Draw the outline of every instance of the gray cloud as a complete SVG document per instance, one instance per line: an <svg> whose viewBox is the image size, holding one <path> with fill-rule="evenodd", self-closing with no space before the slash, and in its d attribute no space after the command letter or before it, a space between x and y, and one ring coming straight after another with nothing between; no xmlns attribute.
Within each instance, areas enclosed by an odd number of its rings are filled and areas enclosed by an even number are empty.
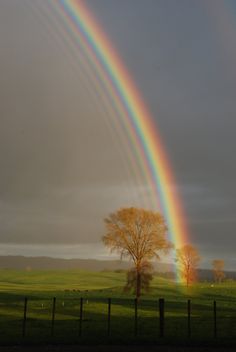
<svg viewBox="0 0 236 352"><path fill-rule="evenodd" d="M70 55L70 49L56 33L51 20L60 21L53 12L48 19L39 13L43 9L42 2L36 0L35 7L27 0L2 0L0 4L0 66L1 70L0 93L0 166L0 242L4 244L5 251L15 245L16 250L25 246L25 254L43 250L45 244L66 245L70 248L75 244L85 246L89 243L98 243L104 231L103 218L111 211L121 206L151 204L153 195L144 180L137 180L135 172L131 166L126 146L122 142L121 127L114 128L116 116L106 109L104 102L87 74L86 66L79 52L77 56ZM236 172L235 147L236 112L234 62L229 53L235 58L236 44L232 35L233 28L224 28L224 36L228 34L230 51L226 52L219 37L219 29L202 1L191 3L184 0L174 3L170 1L134 1L126 1L122 2L101 0L99 2L87 1L91 8L109 34L144 96L162 136L176 176L176 183L185 207L192 239L209 260L215 256L234 257L236 196L235 185ZM91 257L96 255L96 248L91 246Z"/></svg>

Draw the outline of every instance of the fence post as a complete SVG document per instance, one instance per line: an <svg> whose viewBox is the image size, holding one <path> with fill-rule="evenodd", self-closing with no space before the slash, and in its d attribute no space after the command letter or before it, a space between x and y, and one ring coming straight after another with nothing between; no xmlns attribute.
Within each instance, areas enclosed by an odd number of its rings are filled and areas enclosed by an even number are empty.
<svg viewBox="0 0 236 352"><path fill-rule="evenodd" d="M22 336L25 337L26 332L26 328L27 312L27 305L28 301L27 297L25 297L24 302L24 308L23 321L22 332Z"/></svg>
<svg viewBox="0 0 236 352"><path fill-rule="evenodd" d="M136 337L137 335L137 328L138 312L138 302L137 298L135 298L134 303L135 312L133 313L135 313L134 316L134 331Z"/></svg>
<svg viewBox="0 0 236 352"><path fill-rule="evenodd" d="M110 328L111 314L111 298L108 298L108 332L107 330L108 336L110 336Z"/></svg>
<svg viewBox="0 0 236 352"><path fill-rule="evenodd" d="M159 300L159 312L160 328L160 337L164 337L164 300L165 299L161 298Z"/></svg>
<svg viewBox="0 0 236 352"><path fill-rule="evenodd" d="M191 335L191 301L189 298L187 302L188 319L188 336L190 339Z"/></svg>
<svg viewBox="0 0 236 352"><path fill-rule="evenodd" d="M79 329L79 336L83 335L82 334L82 328L83 312L83 299L81 296L80 301L80 314Z"/></svg>
<svg viewBox="0 0 236 352"><path fill-rule="evenodd" d="M51 336L55 335L54 334L54 327L55 317L56 301L56 297L53 297L52 313L51 329Z"/></svg>
<svg viewBox="0 0 236 352"><path fill-rule="evenodd" d="M216 301L214 300L213 304L214 318L214 338L218 337L217 336L217 326L216 311Z"/></svg>

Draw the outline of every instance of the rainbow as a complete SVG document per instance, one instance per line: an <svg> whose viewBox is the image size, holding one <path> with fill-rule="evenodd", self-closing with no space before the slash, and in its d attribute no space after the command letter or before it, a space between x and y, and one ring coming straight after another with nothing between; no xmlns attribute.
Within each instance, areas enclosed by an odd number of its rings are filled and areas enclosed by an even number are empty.
<svg viewBox="0 0 236 352"><path fill-rule="evenodd" d="M103 86L109 92L113 105L122 119L122 123L129 136L131 143L136 154L136 158L141 165L147 181L155 195L156 207L161 208L167 222L170 238L178 248L188 241L188 233L185 218L180 200L175 187L174 177L165 152L163 143L151 116L130 76L113 47L88 8L85 1L79 0L59 0L51 3L59 12L65 23L70 34L76 38L78 46L83 48L89 61Z"/></svg>

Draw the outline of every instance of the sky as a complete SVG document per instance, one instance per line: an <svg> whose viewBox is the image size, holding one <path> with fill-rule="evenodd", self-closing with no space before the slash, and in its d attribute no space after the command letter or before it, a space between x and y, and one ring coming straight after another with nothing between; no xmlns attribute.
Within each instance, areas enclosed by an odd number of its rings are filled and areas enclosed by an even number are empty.
<svg viewBox="0 0 236 352"><path fill-rule="evenodd" d="M74 52L63 38L61 19L47 0L0 0L0 166L0 255L45 255L57 257L109 259L110 255L100 241L105 231L103 220L109 213L123 206L141 206L151 197L149 184L134 179L127 152L122 143L122 135L115 117L105 105L101 97L101 88L95 86L89 74L86 59L79 49ZM175 177L175 186L178 190L185 211L191 242L197 246L202 257L202 267L209 267L212 260L218 258L225 259L227 269L236 269L235 249L236 245L236 190L235 186L236 172L236 70L236 3L229 0L98 0L86 0L87 5L111 41L133 79L152 115L155 125L161 136Z"/></svg>

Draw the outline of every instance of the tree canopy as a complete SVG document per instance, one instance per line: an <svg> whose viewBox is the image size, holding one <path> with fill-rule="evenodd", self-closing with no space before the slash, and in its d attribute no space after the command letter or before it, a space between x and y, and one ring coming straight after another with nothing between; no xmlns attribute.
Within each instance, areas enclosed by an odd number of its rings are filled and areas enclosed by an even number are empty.
<svg viewBox="0 0 236 352"><path fill-rule="evenodd" d="M189 244L187 244L182 247L176 250L176 260L179 264L180 271L182 278L186 281L186 285L189 286L196 278L197 272L197 268L200 261L200 256L197 249L193 246Z"/></svg>
<svg viewBox="0 0 236 352"><path fill-rule="evenodd" d="M225 263L225 261L221 259L216 259L212 261L213 270L214 278L216 282L221 282L225 277L224 269Z"/></svg>
<svg viewBox="0 0 236 352"><path fill-rule="evenodd" d="M111 251L120 253L121 258L126 257L132 260L133 262L136 273L136 296L139 297L141 293L141 272L143 267L148 267L143 264L154 258L160 258L159 254L160 252L167 253L173 246L167 239L167 227L164 218L160 213L138 208L130 207L132 208L123 208L111 214L105 219L105 223L107 232L103 239L104 244L111 249Z"/></svg>

